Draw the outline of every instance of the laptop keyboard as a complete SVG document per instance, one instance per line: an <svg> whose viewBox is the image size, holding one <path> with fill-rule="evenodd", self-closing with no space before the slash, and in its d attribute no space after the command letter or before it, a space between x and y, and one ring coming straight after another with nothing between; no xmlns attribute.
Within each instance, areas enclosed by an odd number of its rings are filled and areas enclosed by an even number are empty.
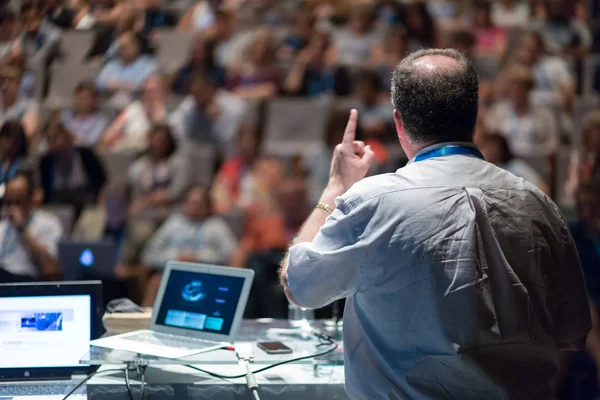
<svg viewBox="0 0 600 400"><path fill-rule="evenodd" d="M6 385L0 384L0 396L34 396L57 395L65 395L71 391L75 387L77 383L69 382L45 382L43 383L36 383L10 384ZM86 390L85 385L76 392L78 394L84 394Z"/></svg>
<svg viewBox="0 0 600 400"><path fill-rule="evenodd" d="M135 342L169 347L186 350L201 350L209 347L213 347L219 344L218 342L172 335L160 333L154 333L146 332L122 338L121 339L135 341Z"/></svg>

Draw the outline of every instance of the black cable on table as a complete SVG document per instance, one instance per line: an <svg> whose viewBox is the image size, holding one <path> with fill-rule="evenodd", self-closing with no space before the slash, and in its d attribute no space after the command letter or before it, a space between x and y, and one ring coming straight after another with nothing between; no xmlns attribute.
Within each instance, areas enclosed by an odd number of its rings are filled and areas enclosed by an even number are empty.
<svg viewBox="0 0 600 400"><path fill-rule="evenodd" d="M117 368L119 369L110 369L99 371L98 370L91 373L74 387L70 392L65 395L62 400L66 400L78 390L87 382L93 377L99 374L101 374L109 372L116 372L125 371L127 376L128 373L126 367L125 369L121 368Z"/></svg>
<svg viewBox="0 0 600 400"><path fill-rule="evenodd" d="M255 374L263 372L282 365L295 362L313 358L323 356L332 352L336 350L339 346L337 342L330 340L333 345L330 349L322 352L309 355L286 360L272 364L251 372ZM206 374L213 377L221 379L237 379L246 377L246 373L239 375L235 375L231 376L223 375L205 370L191 365L184 365L187 367Z"/></svg>

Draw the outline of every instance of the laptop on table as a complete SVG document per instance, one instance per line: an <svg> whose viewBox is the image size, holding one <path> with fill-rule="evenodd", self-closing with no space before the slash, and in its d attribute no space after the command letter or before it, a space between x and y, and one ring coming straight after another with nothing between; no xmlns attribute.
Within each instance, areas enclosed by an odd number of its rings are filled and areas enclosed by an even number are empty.
<svg viewBox="0 0 600 400"><path fill-rule="evenodd" d="M93 371L96 367L79 364L79 360L89 351L89 342L99 336L101 324L102 288L100 281L82 281L78 282L52 282L20 284L0 284L0 398L16 396L65 395L78 383L78 377L83 377Z"/></svg>
<svg viewBox="0 0 600 400"><path fill-rule="evenodd" d="M117 246L111 241L83 241L61 240L59 243L59 261L65 280L75 280L91 276L95 279L109 279L114 278L114 269L117 262Z"/></svg>
<svg viewBox="0 0 600 400"><path fill-rule="evenodd" d="M169 261L164 270L158 294L153 307L152 316L147 329L95 340L91 344L96 346L167 358L181 358L211 351L229 346L233 343L246 306L254 274L252 270L201 264Z"/></svg>

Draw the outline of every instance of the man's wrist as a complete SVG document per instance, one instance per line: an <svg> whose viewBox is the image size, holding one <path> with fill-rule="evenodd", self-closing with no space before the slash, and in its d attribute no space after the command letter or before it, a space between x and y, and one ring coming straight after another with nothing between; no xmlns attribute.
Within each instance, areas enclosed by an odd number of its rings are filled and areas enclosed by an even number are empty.
<svg viewBox="0 0 600 400"><path fill-rule="evenodd" d="M324 190L319 202L320 203L329 205L333 209L335 209L335 199L345 193L344 187L339 183L335 181L330 181Z"/></svg>

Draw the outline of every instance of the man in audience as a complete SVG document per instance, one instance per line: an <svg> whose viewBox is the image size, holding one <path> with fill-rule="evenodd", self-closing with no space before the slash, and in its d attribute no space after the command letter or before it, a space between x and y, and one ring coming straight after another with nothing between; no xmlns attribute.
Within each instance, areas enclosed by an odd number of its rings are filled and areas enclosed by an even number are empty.
<svg viewBox="0 0 600 400"><path fill-rule="evenodd" d="M208 190L198 187L193 187L188 191L183 206L182 212L174 214L162 225L150 240L142 254L142 263L155 272L148 284L143 304L152 306L160 281L161 273L167 261L174 260L189 262L201 262L224 265L226 266L237 244L237 239L227 224L220 218L213 215L211 201Z"/></svg>
<svg viewBox="0 0 600 400"><path fill-rule="evenodd" d="M583 22L574 17L573 0L549 0L545 2L547 13L547 19L538 26L548 51L554 54L567 54L577 57L581 57L588 53L592 43L592 36L589 27Z"/></svg>
<svg viewBox="0 0 600 400"><path fill-rule="evenodd" d="M26 98L21 95L19 89L23 71L15 67L9 66L0 67L0 123L6 120L13 119L20 121L29 140L31 140L37 132L39 124L39 108L35 101Z"/></svg>
<svg viewBox="0 0 600 400"><path fill-rule="evenodd" d="M33 199L34 195L34 188L30 175L20 174L7 183L2 206L2 218L0 222L0 283L31 281L38 280L44 277L56 277L59 273L59 268L57 260L57 244L63 233L60 221L52 214L35 208Z"/></svg>
<svg viewBox="0 0 600 400"><path fill-rule="evenodd" d="M246 315L251 318L271 317L276 318L285 318L287 307L285 296L278 283L277 272L286 249L300 229L309 212L308 195L305 180L287 177L277 188L272 188L276 201L276 210L266 210L262 215L250 218L247 224L246 231L234 256L231 261L232 266L251 268L255 271L254 283Z"/></svg>
<svg viewBox="0 0 600 400"><path fill-rule="evenodd" d="M44 13L43 5L39 4L32 7L25 7L22 14L24 29L19 41L19 44L23 49L32 63L49 63L51 58L55 56L60 37L60 30L46 20Z"/></svg>
<svg viewBox="0 0 600 400"><path fill-rule="evenodd" d="M210 76L204 73L196 73L192 79L190 86L190 95L181 104L178 109L172 116L169 122L179 140L192 140L198 142L220 145L227 152L233 151L231 147L242 123L246 108L243 101L224 89L219 89Z"/></svg>
<svg viewBox="0 0 600 400"><path fill-rule="evenodd" d="M157 66L153 57L141 53L141 43L139 38L135 33L130 31L123 34L119 37L118 57L109 61L101 71L96 80L96 85L99 90L107 92L116 92L121 91L131 93L141 91L143 84L146 79L157 71Z"/></svg>
<svg viewBox="0 0 600 400"><path fill-rule="evenodd" d="M86 147L95 147L104 132L108 126L109 122L108 118L102 111L98 110L97 103L97 91L93 82L89 81L83 81L78 84L74 91L74 108L61 111L61 121L65 126L73 135L74 144Z"/></svg>

